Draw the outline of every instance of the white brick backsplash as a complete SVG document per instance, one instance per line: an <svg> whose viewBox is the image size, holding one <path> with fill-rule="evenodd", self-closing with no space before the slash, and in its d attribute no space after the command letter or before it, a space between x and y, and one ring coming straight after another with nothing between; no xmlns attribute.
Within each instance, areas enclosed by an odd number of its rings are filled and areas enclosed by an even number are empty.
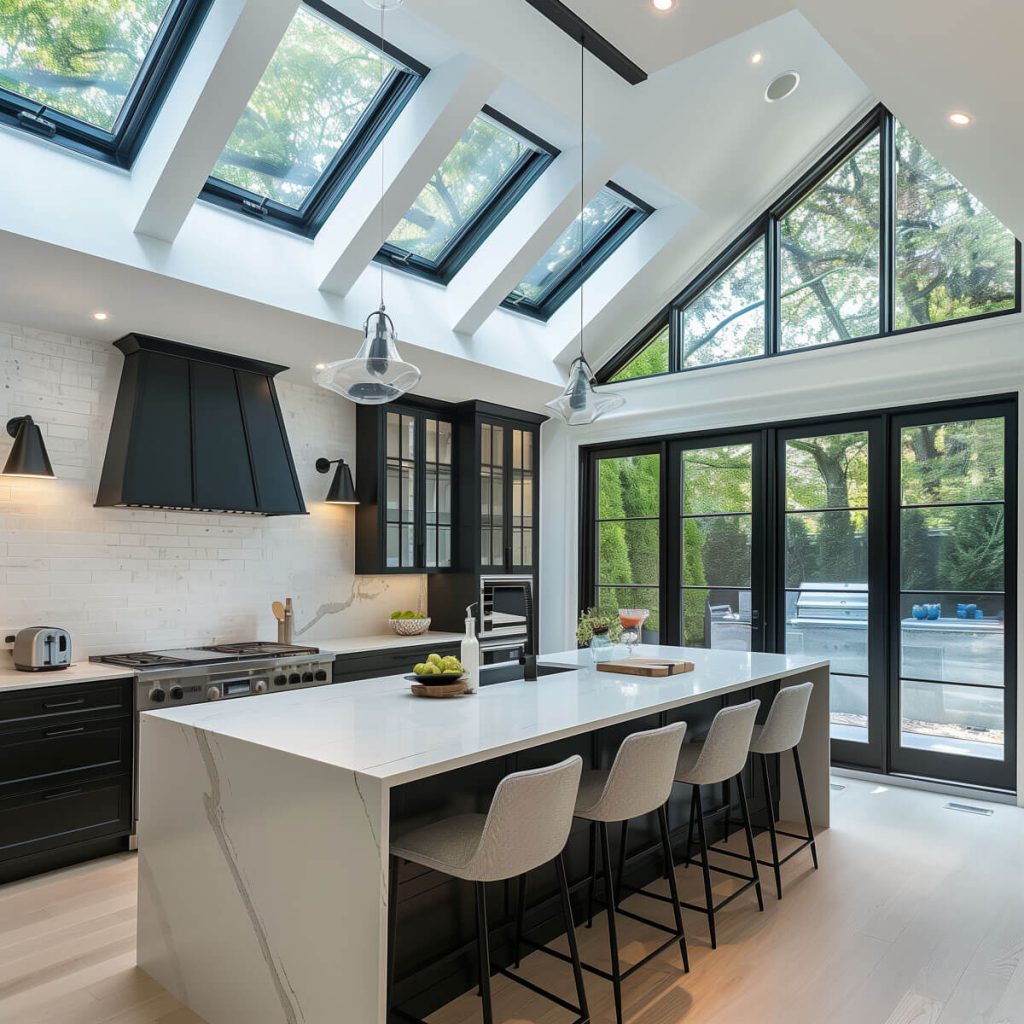
<svg viewBox="0 0 1024 1024"><path fill-rule="evenodd" d="M277 638L270 602L293 596L298 628L314 618L321 604L353 602L345 612L324 618L297 641L315 644L318 638L382 633L390 610L426 605L424 576L354 577L354 511L322 503L330 478L314 471L316 457L344 458L356 468L354 407L320 389L279 381L279 397L309 515L268 519L156 510L97 509L93 507L121 368L121 356L109 345L0 322L0 426L11 416L30 414L42 428L57 481L0 479L0 620L5 626L58 625L71 630L76 657L194 643ZM0 436L0 464L6 459L9 447Z"/></svg>

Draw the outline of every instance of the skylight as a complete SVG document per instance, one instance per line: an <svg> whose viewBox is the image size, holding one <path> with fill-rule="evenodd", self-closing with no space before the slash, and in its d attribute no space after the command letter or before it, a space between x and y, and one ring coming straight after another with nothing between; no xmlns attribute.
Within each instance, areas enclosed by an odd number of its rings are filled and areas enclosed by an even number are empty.
<svg viewBox="0 0 1024 1024"><path fill-rule="evenodd" d="M0 9L0 120L126 167L130 165L209 4L209 0L9 0Z"/></svg>
<svg viewBox="0 0 1024 1024"><path fill-rule="evenodd" d="M377 258L447 283L553 158L554 150L489 108L477 116L418 196L417 200L392 233Z"/></svg>
<svg viewBox="0 0 1024 1024"><path fill-rule="evenodd" d="M411 61L391 51L384 53L361 37L361 28L316 0L310 0L298 9L218 161L204 191L204 198L266 218L282 226L311 236L320 227L420 80L420 70L410 67Z"/></svg>
<svg viewBox="0 0 1024 1024"><path fill-rule="evenodd" d="M567 227L524 279L504 301L505 306L546 319L574 292L651 212L649 207L609 182L584 208L582 214L582 245L580 215Z"/></svg>

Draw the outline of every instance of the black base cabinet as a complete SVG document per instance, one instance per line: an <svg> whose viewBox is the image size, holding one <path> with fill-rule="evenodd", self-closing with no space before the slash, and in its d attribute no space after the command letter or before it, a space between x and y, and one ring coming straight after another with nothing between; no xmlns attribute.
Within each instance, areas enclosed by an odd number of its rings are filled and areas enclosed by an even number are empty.
<svg viewBox="0 0 1024 1024"><path fill-rule="evenodd" d="M131 679L48 686L0 694L0 883L127 848L132 822L134 736Z"/></svg>
<svg viewBox="0 0 1024 1024"><path fill-rule="evenodd" d="M365 679L398 674L411 674L414 666L433 652L443 657L450 655L458 657L460 652L460 643L452 642L439 644L355 653L348 655L339 655L334 662L333 683L350 682Z"/></svg>

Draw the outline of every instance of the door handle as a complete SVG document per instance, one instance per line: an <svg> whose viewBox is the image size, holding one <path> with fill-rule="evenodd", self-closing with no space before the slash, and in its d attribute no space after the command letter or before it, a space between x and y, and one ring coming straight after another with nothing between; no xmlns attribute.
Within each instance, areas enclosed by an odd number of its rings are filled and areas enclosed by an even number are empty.
<svg viewBox="0 0 1024 1024"><path fill-rule="evenodd" d="M75 699L64 701L48 703L43 703L43 709L48 710L84 705L86 701L84 697L80 697Z"/></svg>
<svg viewBox="0 0 1024 1024"><path fill-rule="evenodd" d="M43 734L46 738L63 736L85 732L85 726L68 727L70 728L48 730Z"/></svg>
<svg viewBox="0 0 1024 1024"><path fill-rule="evenodd" d="M79 794L83 791L81 787L55 792L44 795L43 800L48 801L73 796Z"/></svg>

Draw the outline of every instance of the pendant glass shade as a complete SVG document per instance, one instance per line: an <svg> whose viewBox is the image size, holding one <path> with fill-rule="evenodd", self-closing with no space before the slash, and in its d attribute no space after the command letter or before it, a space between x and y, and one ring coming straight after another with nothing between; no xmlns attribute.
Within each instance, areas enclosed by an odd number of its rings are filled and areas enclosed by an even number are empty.
<svg viewBox="0 0 1024 1024"><path fill-rule="evenodd" d="M585 359L581 356L576 358L570 366L568 382L561 396L545 404L557 414L569 425L581 425L590 423L606 413L618 408L624 404L624 398L616 393L596 388L593 373Z"/></svg>
<svg viewBox="0 0 1024 1024"><path fill-rule="evenodd" d="M354 358L329 363L315 374L314 379L317 384L360 404L383 404L392 401L413 388L420 381L421 373L416 366L401 359L397 348L393 323L382 308L370 315L364 325L364 342Z"/></svg>
<svg viewBox="0 0 1024 1024"><path fill-rule="evenodd" d="M359 504L350 467L341 459L332 461L322 458L316 461L316 470L321 473L327 473L335 463L337 467L325 500L325 503L354 505Z"/></svg>
<svg viewBox="0 0 1024 1024"><path fill-rule="evenodd" d="M2 473L3 476L50 478L55 477L39 427L34 423L31 416L26 416L10 419L7 424L7 432L15 439Z"/></svg>

